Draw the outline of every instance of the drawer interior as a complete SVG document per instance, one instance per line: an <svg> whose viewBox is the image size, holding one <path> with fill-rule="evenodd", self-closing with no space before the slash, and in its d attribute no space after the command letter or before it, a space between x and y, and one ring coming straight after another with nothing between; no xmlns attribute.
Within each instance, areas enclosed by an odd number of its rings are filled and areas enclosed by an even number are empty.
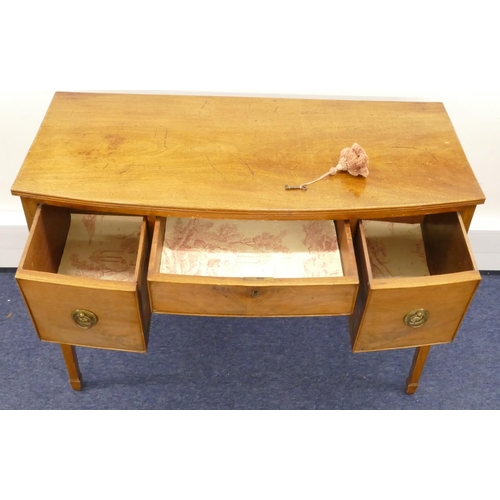
<svg viewBox="0 0 500 500"><path fill-rule="evenodd" d="M246 221L195 219L157 218L155 225L148 275L152 311L162 313L233 316L298 316L351 314L359 283L350 225L345 221Z"/></svg>
<svg viewBox="0 0 500 500"><path fill-rule="evenodd" d="M428 214L421 223L414 223L387 221L362 221L363 230L368 256L368 270L371 279L383 279L441 275L476 270L475 264L465 234L465 230L458 213Z"/></svg>
<svg viewBox="0 0 500 500"><path fill-rule="evenodd" d="M143 221L143 217L70 213L69 210L48 206L42 206L22 267L28 270L94 279L132 282L137 280L139 248Z"/></svg>
<svg viewBox="0 0 500 500"><path fill-rule="evenodd" d="M245 220L219 220L176 218L167 218L164 227L159 272L163 274L231 278L326 278L344 275L342 257L335 222L326 220L316 221L267 221Z"/></svg>

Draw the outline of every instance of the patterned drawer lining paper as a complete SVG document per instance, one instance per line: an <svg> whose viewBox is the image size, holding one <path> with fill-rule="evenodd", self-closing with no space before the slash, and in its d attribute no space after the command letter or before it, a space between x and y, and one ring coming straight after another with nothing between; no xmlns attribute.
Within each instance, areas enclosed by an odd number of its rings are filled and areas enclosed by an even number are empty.
<svg viewBox="0 0 500 500"><path fill-rule="evenodd" d="M343 274L335 227L333 221L250 221L167 218L160 270L160 273L220 277L293 278L342 276Z"/></svg>
<svg viewBox="0 0 500 500"><path fill-rule="evenodd" d="M371 265L373 278L430 276L427 264L423 239L420 224L397 223L377 221L363 221L363 223Z"/></svg>
<svg viewBox="0 0 500 500"><path fill-rule="evenodd" d="M133 281L137 258L142 221L142 217L90 215L71 214L71 223L58 273L73 276L95 278L104 280Z"/></svg>

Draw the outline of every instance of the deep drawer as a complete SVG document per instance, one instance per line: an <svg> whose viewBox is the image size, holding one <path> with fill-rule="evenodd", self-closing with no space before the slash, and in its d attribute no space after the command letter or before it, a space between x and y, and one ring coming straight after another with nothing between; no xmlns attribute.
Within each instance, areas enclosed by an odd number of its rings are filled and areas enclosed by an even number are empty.
<svg viewBox="0 0 500 500"><path fill-rule="evenodd" d="M167 313L197 315L245 316L293 316L350 314L353 309L358 286L358 279L352 239L349 224L342 221L335 222L339 261L342 268L342 275L325 277L283 277L283 271L281 277L235 276L211 276L161 272L161 262L165 241L166 219L157 219L155 227L148 276L148 280L152 310L159 313ZM245 239L249 245L256 241L267 240L271 237L266 232L267 236L251 240ZM191 233L191 240L198 241Z"/></svg>
<svg viewBox="0 0 500 500"><path fill-rule="evenodd" d="M466 311L481 279L473 257L460 213L426 215L421 224L399 224L369 221L360 221L355 241L355 246L360 277L360 286L354 313L349 320L353 352L369 351L446 343L454 339Z"/></svg>
<svg viewBox="0 0 500 500"><path fill-rule="evenodd" d="M16 278L30 313L39 338L45 341L82 346L140 352L146 351L150 320L151 316L146 281L146 271L148 250L147 225L143 218L115 216L85 215L72 214L66 209L43 205L38 208L17 273Z"/></svg>

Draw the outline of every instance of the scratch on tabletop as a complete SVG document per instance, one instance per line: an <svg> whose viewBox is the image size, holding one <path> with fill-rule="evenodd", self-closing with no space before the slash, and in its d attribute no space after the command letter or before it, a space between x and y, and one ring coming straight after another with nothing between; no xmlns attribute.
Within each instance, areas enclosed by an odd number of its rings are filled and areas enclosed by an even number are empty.
<svg viewBox="0 0 500 500"><path fill-rule="evenodd" d="M253 177L254 176L254 172L250 166L249 166L248 162L240 158L240 159L246 166L251 173Z"/></svg>
<svg viewBox="0 0 500 500"><path fill-rule="evenodd" d="M206 107L204 106L206 106L210 103L207 101L205 101L203 105L200 108L198 112L198 115L200 115L202 110Z"/></svg>
<svg viewBox="0 0 500 500"><path fill-rule="evenodd" d="M210 160L208 156L209 155L205 155L209 164L211 165L213 169L219 173L219 174L223 176L222 172L216 168Z"/></svg>

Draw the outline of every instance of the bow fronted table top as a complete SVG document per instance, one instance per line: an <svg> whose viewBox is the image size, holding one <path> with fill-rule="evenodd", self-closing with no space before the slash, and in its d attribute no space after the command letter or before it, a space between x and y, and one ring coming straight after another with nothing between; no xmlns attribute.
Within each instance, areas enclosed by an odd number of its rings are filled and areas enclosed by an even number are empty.
<svg viewBox="0 0 500 500"><path fill-rule="evenodd" d="M280 98L78 93L56 93L12 189L13 194L57 205L92 206L111 211L165 216L231 218L264 219L335 219L391 217L443 211L484 203L484 195L473 173L443 104L434 102L397 102ZM307 191L284 191L284 184L296 185L317 177L337 164L340 151L354 143L361 144L370 158L369 178L355 177L342 173L317 183Z"/></svg>

